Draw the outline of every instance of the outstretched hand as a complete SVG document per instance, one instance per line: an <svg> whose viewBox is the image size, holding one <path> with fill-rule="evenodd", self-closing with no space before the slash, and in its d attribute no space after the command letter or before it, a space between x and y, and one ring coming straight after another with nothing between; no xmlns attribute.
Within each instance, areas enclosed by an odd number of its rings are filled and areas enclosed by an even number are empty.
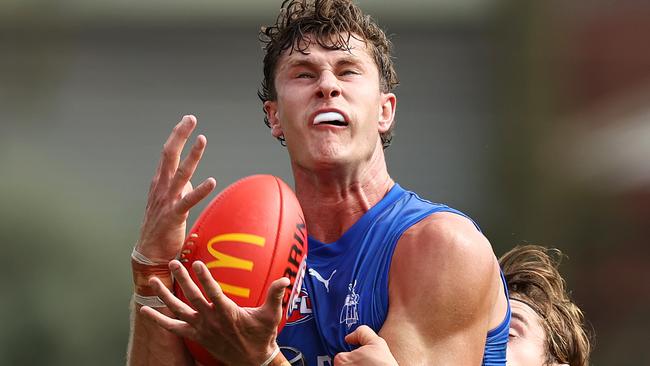
<svg viewBox="0 0 650 366"><path fill-rule="evenodd" d="M171 293L158 278L152 278L151 283L160 298L178 318L171 318L151 308L145 306L140 309L141 313L161 326L179 336L190 339L200 344L216 358L224 363L236 365L260 365L276 350L277 327L282 317L282 299L285 289L289 284L289 279L283 277L273 282L268 290L265 304L256 308L241 308L225 295L219 285L212 277L205 264L197 260L192 266L206 295L205 297L198 286L192 281L188 272L177 260L170 262L169 267L191 306L187 305Z"/></svg>
<svg viewBox="0 0 650 366"><path fill-rule="evenodd" d="M334 366L356 365L383 366L394 366L398 365L389 348L385 340L378 335L368 326L362 325L353 332L344 337L346 342L353 345L359 345L359 348L350 352L342 352L337 354L334 359Z"/></svg>
<svg viewBox="0 0 650 366"><path fill-rule="evenodd" d="M190 181L198 165L207 144L206 137L202 135L198 136L186 158L181 162L181 154L186 143L197 124L196 117L189 115L184 117L174 128L163 148L159 164L150 186L140 237L136 245L136 250L154 262L166 262L175 257L183 244L189 210L208 195L216 186L216 181L210 176L194 189Z"/></svg>

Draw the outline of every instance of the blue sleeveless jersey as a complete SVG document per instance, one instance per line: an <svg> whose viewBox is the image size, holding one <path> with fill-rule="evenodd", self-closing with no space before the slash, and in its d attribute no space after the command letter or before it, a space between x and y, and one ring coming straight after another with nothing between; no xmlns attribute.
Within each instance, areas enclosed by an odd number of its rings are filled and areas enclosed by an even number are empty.
<svg viewBox="0 0 650 366"><path fill-rule="evenodd" d="M388 278L393 253L397 243L404 231L424 218L436 212L451 212L467 216L445 205L431 203L418 197L415 193L406 191L396 183L386 196L361 217L337 242L325 244L310 238L306 271L301 292L293 301L288 321L278 337L278 344L283 347L291 347L303 354L308 366L333 366L333 358L337 353L357 348L346 343L344 337L361 325L369 325L376 333L380 330L386 318L388 310ZM505 356L509 330L510 310L509 304L507 315L502 324L487 333L483 365L505 365ZM503 274L502 280L507 291Z"/></svg>

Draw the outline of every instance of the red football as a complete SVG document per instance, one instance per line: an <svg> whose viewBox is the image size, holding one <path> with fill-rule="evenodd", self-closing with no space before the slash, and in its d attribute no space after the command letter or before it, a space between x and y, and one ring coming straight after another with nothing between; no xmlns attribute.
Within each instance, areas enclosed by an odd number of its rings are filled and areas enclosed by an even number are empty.
<svg viewBox="0 0 650 366"><path fill-rule="evenodd" d="M186 239L180 254L180 260L189 271L193 280L199 283L190 265L197 260L204 262L227 296L242 307L257 307L264 303L267 289L273 281L283 276L292 280L283 297L283 317L278 329L279 331L287 320L287 307L300 290L307 249L307 234L302 210L291 188L279 178L271 175L254 175L242 179L229 186L216 196L199 216ZM219 364L204 348L189 340L184 340L195 360L206 366ZM184 302L190 304L179 286L175 284L175 293Z"/></svg>

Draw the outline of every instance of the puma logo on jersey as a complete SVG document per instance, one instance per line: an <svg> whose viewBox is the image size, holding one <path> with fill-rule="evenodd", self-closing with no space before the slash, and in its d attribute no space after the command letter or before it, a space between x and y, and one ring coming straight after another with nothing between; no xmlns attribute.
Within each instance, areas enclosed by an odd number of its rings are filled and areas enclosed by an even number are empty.
<svg viewBox="0 0 650 366"><path fill-rule="evenodd" d="M327 292L329 293L329 283L331 279L336 272L338 270L334 270L326 281L317 271L312 268L309 268L309 274L315 278L320 282L324 284L325 287Z"/></svg>

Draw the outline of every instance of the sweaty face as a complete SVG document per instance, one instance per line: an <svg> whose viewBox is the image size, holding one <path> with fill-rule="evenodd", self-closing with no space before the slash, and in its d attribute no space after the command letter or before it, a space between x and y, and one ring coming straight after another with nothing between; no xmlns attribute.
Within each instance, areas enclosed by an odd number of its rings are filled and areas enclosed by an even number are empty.
<svg viewBox="0 0 650 366"><path fill-rule="evenodd" d="M512 314L507 352L507 366L546 366L546 335L542 325L543 320L531 307L524 303L511 298L510 302ZM561 365L552 362L552 366Z"/></svg>
<svg viewBox="0 0 650 366"><path fill-rule="evenodd" d="M275 82L277 100L265 102L265 108L274 136L284 136L293 164L310 170L326 167L355 164L370 160L381 148L379 133L388 129L393 120L395 107L395 95L380 92L378 70L364 42L351 37L349 50L327 50L312 41L305 53L287 50L279 59L276 70Z"/></svg>

